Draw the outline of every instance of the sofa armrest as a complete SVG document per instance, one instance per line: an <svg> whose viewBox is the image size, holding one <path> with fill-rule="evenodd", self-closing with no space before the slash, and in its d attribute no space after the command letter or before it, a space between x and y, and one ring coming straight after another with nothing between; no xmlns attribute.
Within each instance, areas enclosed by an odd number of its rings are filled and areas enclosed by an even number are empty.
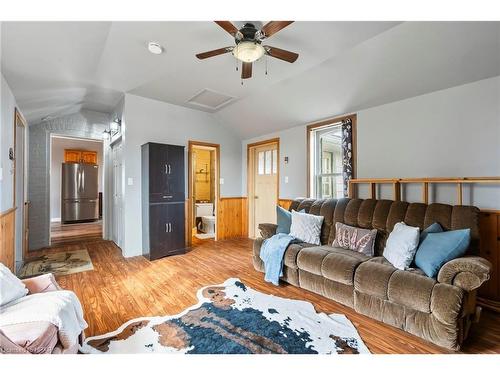
<svg viewBox="0 0 500 375"><path fill-rule="evenodd" d="M452 260L444 264L440 270L437 278L438 282L457 286L467 291L471 291L477 289L486 281L490 278L491 264L488 260L480 257L460 257Z"/></svg>
<svg viewBox="0 0 500 375"><path fill-rule="evenodd" d="M271 237L276 234L276 230L278 226L276 224L266 223L262 223L264 224L259 224L258 227L261 233L262 238L266 239Z"/></svg>
<svg viewBox="0 0 500 375"><path fill-rule="evenodd" d="M63 289L59 286L54 277L53 274L50 273L22 280L29 292L29 294L33 294L46 292L50 291L61 290Z"/></svg>

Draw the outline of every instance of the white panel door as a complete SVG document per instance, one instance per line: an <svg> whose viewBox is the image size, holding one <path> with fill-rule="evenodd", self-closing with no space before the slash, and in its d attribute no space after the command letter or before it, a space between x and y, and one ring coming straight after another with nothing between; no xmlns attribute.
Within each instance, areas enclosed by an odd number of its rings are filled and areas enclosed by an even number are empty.
<svg viewBox="0 0 500 375"><path fill-rule="evenodd" d="M259 234L258 225L262 223L276 223L277 188L278 180L278 165L277 144L267 145L256 147L254 151L254 173L253 180L254 186L253 190L254 194L254 235Z"/></svg>

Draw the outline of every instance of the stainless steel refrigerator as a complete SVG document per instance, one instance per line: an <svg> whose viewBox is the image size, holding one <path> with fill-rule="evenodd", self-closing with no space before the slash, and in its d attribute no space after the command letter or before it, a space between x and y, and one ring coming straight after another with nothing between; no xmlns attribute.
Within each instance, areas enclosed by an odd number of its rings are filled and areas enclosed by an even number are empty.
<svg viewBox="0 0 500 375"><path fill-rule="evenodd" d="M98 166L93 164L77 163L62 163L62 196L61 208L62 222L66 223L82 221L91 221L98 220L99 216L98 181Z"/></svg>

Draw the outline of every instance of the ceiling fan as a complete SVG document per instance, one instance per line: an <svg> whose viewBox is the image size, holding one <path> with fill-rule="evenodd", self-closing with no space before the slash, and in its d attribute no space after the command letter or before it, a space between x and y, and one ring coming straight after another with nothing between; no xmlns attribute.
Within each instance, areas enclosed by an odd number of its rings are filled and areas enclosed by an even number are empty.
<svg viewBox="0 0 500 375"><path fill-rule="evenodd" d="M237 29L235 25L229 21L216 21L214 22L234 37L235 42L235 46L231 46L196 54L197 59L204 59L231 52L235 58L242 61L241 78L246 80L252 76L252 63L266 55L291 63L295 62L299 55L296 53L266 45L262 45L263 41L281 30L292 23L294 21L271 21L266 24L259 30L251 23L245 23L241 29Z"/></svg>

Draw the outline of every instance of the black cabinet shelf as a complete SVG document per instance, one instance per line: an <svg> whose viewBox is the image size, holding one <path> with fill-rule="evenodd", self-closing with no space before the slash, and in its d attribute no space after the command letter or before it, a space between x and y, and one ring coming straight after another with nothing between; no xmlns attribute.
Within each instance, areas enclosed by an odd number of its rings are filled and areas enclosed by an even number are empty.
<svg viewBox="0 0 500 375"><path fill-rule="evenodd" d="M151 260L172 255L182 254L186 252L185 229L185 183L184 146L170 145L155 143L147 143L141 146L142 156L142 209L143 255Z"/></svg>

